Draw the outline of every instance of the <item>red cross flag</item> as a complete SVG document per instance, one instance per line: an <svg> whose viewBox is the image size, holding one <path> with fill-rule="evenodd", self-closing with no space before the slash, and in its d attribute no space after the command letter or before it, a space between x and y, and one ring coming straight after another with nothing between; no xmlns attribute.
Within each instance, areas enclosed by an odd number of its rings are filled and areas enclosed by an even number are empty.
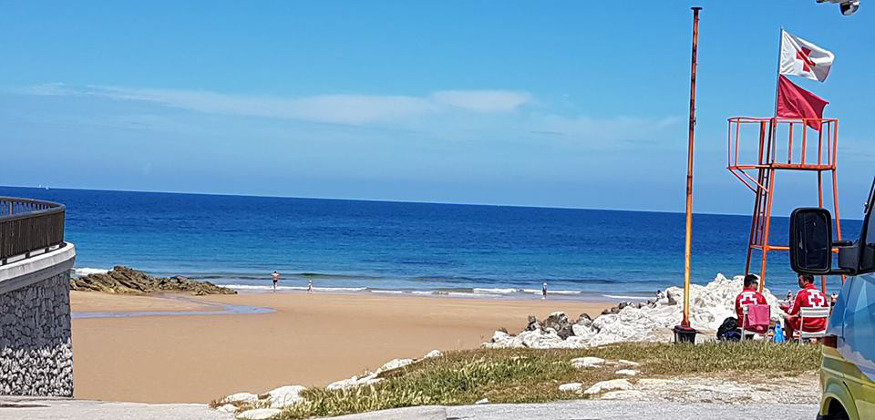
<svg viewBox="0 0 875 420"><path fill-rule="evenodd" d="M780 69L779 73L785 75L790 75L799 76L822 82L827 78L830 68L834 60L834 54L831 52L803 39L797 37L787 32L782 30Z"/></svg>

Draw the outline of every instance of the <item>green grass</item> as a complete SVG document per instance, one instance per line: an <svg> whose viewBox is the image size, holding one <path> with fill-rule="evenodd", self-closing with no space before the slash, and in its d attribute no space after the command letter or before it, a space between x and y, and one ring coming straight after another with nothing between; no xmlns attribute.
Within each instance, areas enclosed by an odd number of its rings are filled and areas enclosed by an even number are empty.
<svg viewBox="0 0 875 420"><path fill-rule="evenodd" d="M818 369L820 364L820 346L759 342L713 343L695 345L653 344L625 344L578 350L483 349L453 352L439 358L425 360L407 367L383 373L384 381L373 386L337 391L315 388L304 391L307 403L288 407L283 413L283 418L291 419L338 415L417 405L449 405L470 404L487 397L491 403L545 402L566 399L582 398L579 394L558 392L558 384L569 382L581 382L586 387L598 381L617 378L614 367L578 370L568 362L574 357L593 356L611 360L624 359L641 363L639 377L718 374L731 376L736 373L763 372L777 376L798 374Z"/></svg>

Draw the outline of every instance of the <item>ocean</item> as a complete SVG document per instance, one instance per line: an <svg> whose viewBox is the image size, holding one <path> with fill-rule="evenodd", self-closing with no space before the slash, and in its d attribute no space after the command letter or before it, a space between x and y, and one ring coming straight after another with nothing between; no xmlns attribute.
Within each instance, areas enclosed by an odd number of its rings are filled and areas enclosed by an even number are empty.
<svg viewBox="0 0 875 420"><path fill-rule="evenodd" d="M66 238L77 246L76 269L80 274L124 264L157 275L182 275L244 290L265 290L270 287L270 273L275 270L281 273L280 288L302 291L311 279L318 290L374 293L444 294L454 296L524 297L538 294L544 281L554 297L620 300L651 296L658 290L683 284L684 214L676 213L313 199L167 193L0 187L0 195L46 199L67 205ZM694 219L692 282L704 285L721 272L727 276L743 274L750 216L695 214ZM770 252L766 285L779 295L796 288L786 252ZM772 218L772 243L787 243L788 218ZM854 238L859 233L861 221L845 219L842 230ZM837 277L827 280L836 289Z"/></svg>

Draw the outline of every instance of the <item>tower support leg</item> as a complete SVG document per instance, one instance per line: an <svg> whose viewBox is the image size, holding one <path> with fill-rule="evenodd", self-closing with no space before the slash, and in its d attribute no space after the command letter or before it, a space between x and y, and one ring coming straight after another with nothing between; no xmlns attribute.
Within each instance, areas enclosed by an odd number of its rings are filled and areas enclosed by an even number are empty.
<svg viewBox="0 0 875 420"><path fill-rule="evenodd" d="M770 249L769 246L770 226L772 205L773 201L773 195L775 183L775 170L771 168L766 170L768 178L767 183L765 210L762 216L763 221L762 240L762 254L759 289L761 293L764 288L768 253Z"/></svg>
<svg viewBox="0 0 875 420"><path fill-rule="evenodd" d="M842 241L841 225L840 220L839 205L838 194L837 175L837 171L835 165L831 171L832 173L833 201L834 211L837 240ZM846 275L842 275L841 278L842 284L844 284L846 280ZM825 290L825 284L824 287Z"/></svg>
<svg viewBox="0 0 875 420"><path fill-rule="evenodd" d="M762 220L761 216L762 210L761 206L764 204L764 199L765 193L764 188L758 186L755 195L754 206L752 216L750 233L745 268L745 275L750 274L750 268L753 250L759 242L760 233L762 228ZM765 169L758 169L758 185L763 185L765 176L764 173Z"/></svg>

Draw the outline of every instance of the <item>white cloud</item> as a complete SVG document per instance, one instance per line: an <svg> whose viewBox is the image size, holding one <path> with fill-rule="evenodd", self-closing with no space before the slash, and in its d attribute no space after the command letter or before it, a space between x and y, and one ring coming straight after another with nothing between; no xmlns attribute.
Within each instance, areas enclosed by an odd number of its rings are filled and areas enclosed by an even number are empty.
<svg viewBox="0 0 875 420"><path fill-rule="evenodd" d="M119 101L135 101L176 109L182 109L202 113L206 120L137 109L136 114L100 113L89 112L86 117L77 117L76 122L118 128L192 132L225 131L214 125L226 117L243 116L272 118L279 124L304 122L333 124L332 131L340 128L354 130L341 135L348 139L367 138L382 138L388 142L412 142L414 138L427 139L430 145L449 143L491 144L495 148L512 147L550 147L571 150L624 150L667 147L666 134L682 120L677 117L624 116L593 117L584 115L559 115L551 113L539 102L537 107L528 105L536 101L528 92L494 90L455 90L437 91L420 96L404 95L371 95L331 94L288 98L235 95L206 91L91 86L79 87L62 84L43 84L16 90L29 95L68 97L93 97ZM322 132L311 137L326 138L340 134ZM52 117L56 123L62 117Z"/></svg>
<svg viewBox="0 0 875 420"><path fill-rule="evenodd" d="M636 140L643 135L670 127L682 120L678 117L651 118L647 117L617 117L598 119L585 116L573 117L565 117L553 115L546 115L539 119L533 126L533 131L540 133L576 137L611 139Z"/></svg>
<svg viewBox="0 0 875 420"><path fill-rule="evenodd" d="M213 114L250 116L344 124L362 124L376 122L392 121L420 115L461 110L473 113L498 113L511 112L531 101L531 95L525 92L493 90L439 91L426 96L331 94L291 98L226 94L208 91L136 88L105 86L74 87L63 84L44 84L23 89L24 93L43 96L92 96L118 100L150 102L166 106Z"/></svg>
<svg viewBox="0 0 875 420"><path fill-rule="evenodd" d="M450 91L442 91L436 92L431 95L435 102L469 110L479 112L510 112L531 101L531 95L526 92L502 91L493 90L471 91L452 90Z"/></svg>

